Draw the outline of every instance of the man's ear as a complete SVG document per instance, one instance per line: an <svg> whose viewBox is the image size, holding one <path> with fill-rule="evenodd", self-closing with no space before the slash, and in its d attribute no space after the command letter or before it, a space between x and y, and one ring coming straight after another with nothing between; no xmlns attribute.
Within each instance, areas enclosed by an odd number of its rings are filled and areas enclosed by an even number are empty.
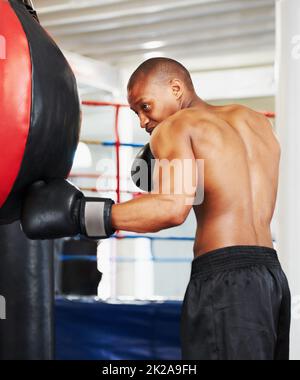
<svg viewBox="0 0 300 380"><path fill-rule="evenodd" d="M183 94L183 89L184 87L182 81L178 79L172 79L170 83L172 90L173 95L175 96L177 100L180 100Z"/></svg>

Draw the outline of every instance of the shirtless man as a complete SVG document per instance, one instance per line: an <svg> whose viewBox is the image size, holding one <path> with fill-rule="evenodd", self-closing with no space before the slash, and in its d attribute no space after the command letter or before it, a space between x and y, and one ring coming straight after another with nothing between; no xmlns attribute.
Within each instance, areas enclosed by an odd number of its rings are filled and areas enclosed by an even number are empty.
<svg viewBox="0 0 300 380"><path fill-rule="evenodd" d="M189 72L179 62L164 58L154 58L143 63L133 74L128 85L128 98L131 108L139 117L141 126L151 135L150 141L151 151L157 160L191 160L195 169L197 160L204 160L204 203L194 205L187 201L187 194L174 192L174 175L162 176L159 169L155 171L154 182L159 191L119 205L113 205L107 200L97 200L103 207L96 216L86 206L91 200L83 197L77 189L66 190L62 183L32 189L28 195L24 210L23 227L28 236L33 238L60 237L49 233L49 214L54 216L55 230L60 232L60 236L73 235L79 232L92 236L96 228L91 226L101 215L103 235L108 236L116 230L150 233L182 224L193 207L197 222L191 278L185 296L182 314L181 335L183 359L234 360L242 359L287 360L289 356L290 302L289 287L273 246L270 225L276 202L280 155L280 146L266 117L248 108L236 105L217 107L207 104L196 95ZM76 211L72 228L66 229L66 216L75 211L70 206L70 197L79 200L85 212ZM171 192L167 193L161 191L164 180L169 182ZM49 205L49 196L55 194L55 201ZM63 201L57 202L58 194ZM47 197L48 205L43 202ZM91 209L95 210L96 201ZM191 173L198 176L203 173Z"/></svg>

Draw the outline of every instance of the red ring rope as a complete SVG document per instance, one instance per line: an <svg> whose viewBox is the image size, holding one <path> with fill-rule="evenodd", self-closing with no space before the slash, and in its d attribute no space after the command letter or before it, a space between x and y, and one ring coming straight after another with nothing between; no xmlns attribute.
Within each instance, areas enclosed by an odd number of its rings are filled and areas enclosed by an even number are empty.
<svg viewBox="0 0 300 380"><path fill-rule="evenodd" d="M120 105L116 106L115 119L115 136L116 146L115 144L116 152L116 159L117 173L116 178L117 182L116 186L117 202L118 203L122 202L121 201L120 182L120 145L119 124L119 117Z"/></svg>

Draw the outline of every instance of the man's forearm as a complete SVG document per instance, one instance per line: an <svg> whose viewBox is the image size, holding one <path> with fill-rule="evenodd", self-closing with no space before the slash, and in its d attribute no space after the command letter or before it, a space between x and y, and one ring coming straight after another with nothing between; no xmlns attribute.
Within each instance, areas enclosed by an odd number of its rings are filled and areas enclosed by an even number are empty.
<svg viewBox="0 0 300 380"><path fill-rule="evenodd" d="M139 233L152 233L157 232L163 229L170 228L178 225L178 219L176 213L176 202L167 197L149 194L145 194L134 200L125 203L114 205L112 209L112 224L115 229Z"/></svg>

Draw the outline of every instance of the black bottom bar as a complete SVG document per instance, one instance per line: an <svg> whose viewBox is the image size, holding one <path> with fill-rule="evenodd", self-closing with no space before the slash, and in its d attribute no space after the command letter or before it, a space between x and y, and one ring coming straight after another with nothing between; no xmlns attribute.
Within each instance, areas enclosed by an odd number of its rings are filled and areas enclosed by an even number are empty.
<svg viewBox="0 0 300 380"><path fill-rule="evenodd" d="M19 221L9 225L0 226L0 296L4 297L5 303L6 319L0 319L0 360L49 360L54 358L54 323L53 319L54 301L53 249L53 242L47 241L32 241L27 239L21 230ZM2 299L2 309L4 308Z"/></svg>

